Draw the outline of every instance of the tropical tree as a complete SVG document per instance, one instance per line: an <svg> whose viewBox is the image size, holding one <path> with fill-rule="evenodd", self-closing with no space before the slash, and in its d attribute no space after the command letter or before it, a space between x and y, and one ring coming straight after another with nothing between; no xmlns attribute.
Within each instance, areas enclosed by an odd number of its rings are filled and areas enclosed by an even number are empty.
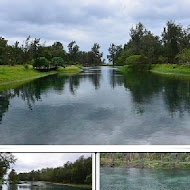
<svg viewBox="0 0 190 190"><path fill-rule="evenodd" d="M116 45L112 43L111 45L110 43L110 46L108 50L109 54L107 57L109 61L113 63L114 66L115 64L115 62L118 58L121 52L122 48L121 44L120 46L116 46Z"/></svg>
<svg viewBox="0 0 190 190"><path fill-rule="evenodd" d="M16 159L11 153L0 153L0 180L2 180L4 175L8 172L7 171L10 167L10 165L15 163Z"/></svg>

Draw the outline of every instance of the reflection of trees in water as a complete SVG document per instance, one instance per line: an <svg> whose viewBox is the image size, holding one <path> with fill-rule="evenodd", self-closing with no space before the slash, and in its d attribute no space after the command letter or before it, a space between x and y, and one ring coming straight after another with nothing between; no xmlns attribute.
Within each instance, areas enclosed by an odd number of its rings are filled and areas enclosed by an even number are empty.
<svg viewBox="0 0 190 190"><path fill-rule="evenodd" d="M4 116L4 112L5 114L8 110L9 106L10 105L9 100L15 96L14 91L12 90L9 90L5 91L1 93L0 94L0 122L1 124L2 118Z"/></svg>
<svg viewBox="0 0 190 190"><path fill-rule="evenodd" d="M166 76L161 76L155 75L151 73L127 73L125 77L124 84L125 88L130 90L133 100L137 105L142 105L140 106L139 107L139 112L143 114L143 105L150 102L153 95L161 93L163 97L166 106L172 117L176 112L178 112L180 117L182 117L184 112L186 111L190 114L190 82L188 81L183 81L165 77Z"/></svg>
<svg viewBox="0 0 190 190"><path fill-rule="evenodd" d="M68 77L60 77L56 75L54 76L50 76L45 78L38 79L14 89L8 90L1 93L0 94L0 122L1 122L5 112L7 112L10 104L10 99L15 98L13 97L18 97L22 98L23 101L25 101L29 109L32 109L32 107L35 103L36 101L40 101L41 99L41 95L46 93L46 91L50 88L52 88L57 91L63 91L66 80L67 82Z"/></svg>
<svg viewBox="0 0 190 190"><path fill-rule="evenodd" d="M95 88L95 89L99 89L100 87L101 72L101 70L93 70L93 74L89 74L88 77L90 81L91 81Z"/></svg>
<svg viewBox="0 0 190 190"><path fill-rule="evenodd" d="M172 117L174 116L176 112L179 112L179 116L182 117L183 117L184 111L190 113L190 82L188 81L170 80L172 79L168 80L166 79L164 82L164 88L163 95L165 103Z"/></svg>
<svg viewBox="0 0 190 190"><path fill-rule="evenodd" d="M75 95L76 91L80 84L80 78L77 74L76 76L70 76L68 79L69 83L69 87L71 94Z"/></svg>
<svg viewBox="0 0 190 190"><path fill-rule="evenodd" d="M18 188L16 184L9 184L8 186L8 190L18 190Z"/></svg>
<svg viewBox="0 0 190 190"><path fill-rule="evenodd" d="M110 80L110 84L112 88L115 88L117 86L122 86L124 83L124 76L116 70L114 69L110 69L109 72Z"/></svg>
<svg viewBox="0 0 190 190"><path fill-rule="evenodd" d="M86 71L88 72L83 72L83 74L81 75L79 75L81 79L85 79L83 78L87 79L92 82L92 83L95 88L95 89L99 89L100 87L101 72L101 70L99 69L95 69L91 70Z"/></svg>
<svg viewBox="0 0 190 190"><path fill-rule="evenodd" d="M80 80L82 80L81 75L69 76L53 75L47 77L38 79L31 82L23 85L14 89L8 90L1 93L0 94L0 123L2 120L2 118L7 111L8 111L10 103L10 99L15 97L19 97L24 101L25 101L28 107L28 108L32 110L32 108L36 101L40 101L41 100L41 96L42 94L46 94L49 89L51 88L56 91L62 93L63 93L64 87L67 82L69 85L69 89L72 95L75 95L76 91L80 84ZM86 75L92 82L96 89L100 86L100 72L98 71L93 71L94 74Z"/></svg>

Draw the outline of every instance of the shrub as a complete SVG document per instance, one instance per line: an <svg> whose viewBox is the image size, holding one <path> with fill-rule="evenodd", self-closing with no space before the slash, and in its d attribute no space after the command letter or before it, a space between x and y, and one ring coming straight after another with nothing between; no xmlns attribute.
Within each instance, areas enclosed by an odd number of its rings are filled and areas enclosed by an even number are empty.
<svg viewBox="0 0 190 190"><path fill-rule="evenodd" d="M182 53L178 54L176 57L178 60L179 64L188 64L189 66L190 62L190 49L187 49L187 48L183 50Z"/></svg>
<svg viewBox="0 0 190 190"><path fill-rule="evenodd" d="M25 64L24 67L27 71L29 69L29 65L27 64Z"/></svg>
<svg viewBox="0 0 190 190"><path fill-rule="evenodd" d="M125 61L127 65L128 64L134 65L137 64L146 64L147 62L147 57L142 55L132 55L128 57L127 57Z"/></svg>
<svg viewBox="0 0 190 190"><path fill-rule="evenodd" d="M35 59L33 63L33 66L39 68L46 67L44 68L49 68L50 64L50 62L44 57L40 57L36 59Z"/></svg>
<svg viewBox="0 0 190 190"><path fill-rule="evenodd" d="M64 60L60 57L56 57L52 58L52 61L51 62L53 66L63 66L64 64Z"/></svg>
<svg viewBox="0 0 190 190"><path fill-rule="evenodd" d="M91 174L87 176L85 182L85 183L90 184L92 184L92 174Z"/></svg>
<svg viewBox="0 0 190 190"><path fill-rule="evenodd" d="M158 61L159 64L166 64L168 62L168 58L163 56L159 56Z"/></svg>

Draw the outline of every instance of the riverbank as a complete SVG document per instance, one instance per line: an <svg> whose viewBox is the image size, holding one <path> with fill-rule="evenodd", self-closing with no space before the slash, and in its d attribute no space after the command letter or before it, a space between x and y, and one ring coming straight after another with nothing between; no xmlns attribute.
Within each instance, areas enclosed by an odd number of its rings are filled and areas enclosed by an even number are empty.
<svg viewBox="0 0 190 190"><path fill-rule="evenodd" d="M76 74L82 71L79 67L73 66L71 66L64 68L61 67L56 70L58 71L40 72L38 71L33 69L31 65L27 68L21 65L10 66L4 65L2 66L1 64L0 69L0 91L2 91L8 89L12 87L16 87L21 85L29 81L39 78L55 74L72 75Z"/></svg>
<svg viewBox="0 0 190 190"><path fill-rule="evenodd" d="M169 64L153 64L155 65L151 65L151 68L147 70L154 73L169 75L175 76L179 76L190 77L190 67L189 65L185 65ZM125 73L131 71L131 67L127 65L121 67L117 70L123 73Z"/></svg>
<svg viewBox="0 0 190 190"><path fill-rule="evenodd" d="M47 183L54 184L67 186L74 187L83 188L88 189L92 189L92 186L87 184L69 184L59 183L49 182L43 181L41 182Z"/></svg>
<svg viewBox="0 0 190 190"><path fill-rule="evenodd" d="M190 169L190 162L166 162L156 161L144 160L143 164L142 161L128 161L114 160L114 162L110 159L101 159L101 164L100 162L101 167L111 167L128 168L141 168L158 169Z"/></svg>

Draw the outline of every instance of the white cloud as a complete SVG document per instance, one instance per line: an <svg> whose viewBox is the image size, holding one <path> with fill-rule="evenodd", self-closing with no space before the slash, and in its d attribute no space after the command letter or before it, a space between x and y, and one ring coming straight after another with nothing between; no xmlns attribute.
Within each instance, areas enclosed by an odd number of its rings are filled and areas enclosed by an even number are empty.
<svg viewBox="0 0 190 190"><path fill-rule="evenodd" d="M129 38L129 29L140 21L149 29L153 31L155 34L160 35L164 25L169 20L174 20L178 23L185 25L189 24L190 13L189 9L190 5L190 0L167 0L169 1L159 0L112 0L52 0L48 1L44 0L32 0L34 1L26 0L0 0L0 21L1 35L8 39L23 39L30 35L33 37L38 37L48 42L57 41L65 42L64 43L65 48L71 40L76 40L82 51L83 50L87 50L91 48L94 42L98 42L105 53L106 58L107 49L110 43L125 44Z"/></svg>

